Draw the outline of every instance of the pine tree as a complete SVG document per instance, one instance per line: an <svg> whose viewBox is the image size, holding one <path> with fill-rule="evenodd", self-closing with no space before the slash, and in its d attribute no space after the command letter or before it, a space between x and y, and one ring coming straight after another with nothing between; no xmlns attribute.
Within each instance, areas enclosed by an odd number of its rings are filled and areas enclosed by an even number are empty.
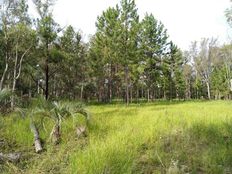
<svg viewBox="0 0 232 174"><path fill-rule="evenodd" d="M137 11L136 5L134 0L122 0L121 2L120 15L121 28L120 43L121 48L120 54L121 52L120 57L123 68L124 66L124 71L125 91L125 99L128 106L129 102L129 89L131 85L130 82L130 72L131 70L130 65L133 65L134 63L138 63L137 57L139 52L138 48L138 44L139 38L138 39L139 25L139 17Z"/></svg>
<svg viewBox="0 0 232 174"><path fill-rule="evenodd" d="M150 98L150 91L152 87L157 89L159 77L160 76L161 64L161 60L163 55L165 55L168 43L167 40L168 39L167 32L162 23L157 21L153 15L151 13L150 15L146 14L144 19L142 20L141 25L141 32L140 36L141 40L141 49L143 60L145 64L144 74L146 78L147 94L148 102Z"/></svg>
<svg viewBox="0 0 232 174"><path fill-rule="evenodd" d="M43 51L44 63L45 83L45 98L48 99L49 95L49 76L50 78L49 71L49 59L50 55L49 51L49 47L51 47L57 37L57 35L60 31L60 29L57 23L53 19L51 7L54 5L54 1L52 0L47 0L44 2L41 0L35 0L34 3L37 9L38 15L39 13L39 17L37 20L37 31L40 41L40 45L38 46L42 47Z"/></svg>

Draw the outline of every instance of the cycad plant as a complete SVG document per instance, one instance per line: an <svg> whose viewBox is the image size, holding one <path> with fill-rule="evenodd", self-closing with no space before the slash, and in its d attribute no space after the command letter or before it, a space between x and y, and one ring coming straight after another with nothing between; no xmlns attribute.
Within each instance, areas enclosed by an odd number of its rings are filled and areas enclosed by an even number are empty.
<svg viewBox="0 0 232 174"><path fill-rule="evenodd" d="M11 92L12 91L6 88L5 88L1 90L0 91L0 112L4 114L10 109L11 96L14 94Z"/></svg>
<svg viewBox="0 0 232 174"><path fill-rule="evenodd" d="M86 119L86 123L88 124L89 119L90 115L89 113L84 106L84 105L79 103L75 104L70 104L58 102L52 102L52 108L50 111L50 118L52 118L53 119L55 123L52 131L50 135L50 138L54 144L58 144L60 140L61 136L61 131L62 121L70 117L72 117L74 118L79 114L85 117Z"/></svg>
<svg viewBox="0 0 232 174"><path fill-rule="evenodd" d="M39 140L39 132L36 126L35 125L35 121L36 117L40 117L42 121L48 118L54 121L54 125L52 130L50 134L50 138L49 139L53 142L51 143L57 144L60 142L61 138L61 132L62 122L68 118L73 117L73 118L80 114L86 118L87 125L88 123L90 115L88 111L85 109L84 105L78 103L76 104L71 104L59 102L54 102L46 101L45 99L41 98L37 100L36 105L31 113L31 129L34 135L35 141Z"/></svg>

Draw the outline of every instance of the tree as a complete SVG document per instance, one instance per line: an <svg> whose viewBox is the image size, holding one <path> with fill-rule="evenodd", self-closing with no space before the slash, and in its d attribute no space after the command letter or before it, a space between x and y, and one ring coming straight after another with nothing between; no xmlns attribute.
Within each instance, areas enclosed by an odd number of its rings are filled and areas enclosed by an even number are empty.
<svg viewBox="0 0 232 174"><path fill-rule="evenodd" d="M60 31L60 28L59 28L57 23L53 19L51 7L53 6L54 2L53 0L47 0L44 2L41 0L34 0L34 3L37 9L38 15L39 13L39 17L37 20L37 33L39 37L40 41L40 45L38 45L42 48L43 52L42 56L44 57L43 68L45 76L45 98L48 99L49 95L49 60L50 54L49 49L52 45L56 39L57 35Z"/></svg>
<svg viewBox="0 0 232 174"><path fill-rule="evenodd" d="M90 51L89 49L91 61L94 70L94 74L97 75L97 80L98 96L99 100L106 101L111 101L113 96L113 85L116 81L116 75L120 62L119 57L120 47L119 38L121 34L120 29L120 12L118 6L115 8L109 8L105 11L104 11L102 15L98 17L98 21L96 23L97 31L90 43Z"/></svg>
<svg viewBox="0 0 232 174"><path fill-rule="evenodd" d="M192 95L192 91L191 88L192 90L193 72L193 68L191 63L191 59L189 55L189 52L184 52L184 58L183 73L185 84L185 99L191 99Z"/></svg>
<svg viewBox="0 0 232 174"><path fill-rule="evenodd" d="M176 45L173 45L172 41L171 44L171 50L170 54L171 58L171 65L170 63L171 70L171 75L173 83L171 89L172 87L172 90L171 97L173 97L173 95L172 93L175 93L175 96L174 97L178 99L184 97L185 86L183 72L183 67L184 61L182 53L180 49L178 49ZM174 87L175 92L173 90Z"/></svg>
<svg viewBox="0 0 232 174"><path fill-rule="evenodd" d="M36 36L34 30L31 29L31 22L29 17L27 13L28 11L28 7L26 4L25 0L22 0L16 4L17 6L14 10L15 20L14 24L10 29L10 31L12 39L13 47L12 51L14 52L12 56L13 57L14 57L13 63L14 61L13 77L12 90L13 94L15 92L16 84L17 81L20 77L22 69L22 64L24 59L29 53L31 49L35 46L36 42ZM11 102L11 106L13 109L14 105L14 97L13 95Z"/></svg>
<svg viewBox="0 0 232 174"><path fill-rule="evenodd" d="M216 56L217 53L215 49L217 42L217 40L213 38L211 39L206 39L206 38L202 40L200 44L200 50L199 54L194 61L194 65L197 71L200 75L204 83L206 84L207 90L208 99L211 99L210 84L211 72L212 74L213 68L213 57Z"/></svg>
<svg viewBox="0 0 232 174"><path fill-rule="evenodd" d="M1 36L3 52L4 61L2 62L4 65L4 70L2 73L0 84L0 90L2 90L4 85L4 83L9 67L9 62L11 58L10 52L11 48L10 38L9 33L9 29L11 26L13 22L13 14L11 10L12 6L13 8L15 4L11 1L4 1L4 7L5 7L1 12Z"/></svg>
<svg viewBox="0 0 232 174"><path fill-rule="evenodd" d="M140 36L141 40L141 50L144 64L145 64L144 74L146 78L147 90L147 97L149 102L150 96L150 91L152 86L157 88L158 83L158 79L160 75L161 66L160 68L162 56L165 55L166 50L168 45L167 38L168 40L167 32L162 23L157 21L153 15L151 13L149 16L147 13L141 23L141 32Z"/></svg>
<svg viewBox="0 0 232 174"><path fill-rule="evenodd" d="M28 11L28 7L25 0L18 1L5 1L1 16L2 21L1 24L1 31L2 43L1 41L2 49L2 55L6 59L1 63L5 64L5 68L3 72L2 71L2 76L0 84L0 90L3 88L6 76L7 76L7 80L6 84L9 89L10 87L13 93L14 93L16 88L16 84L21 75L22 68L23 66L23 62L26 56L28 56L29 52L34 45L36 40L35 36L35 32L31 28L31 24L30 19L27 12ZM11 101L11 106L13 109L15 102L13 94Z"/></svg>
<svg viewBox="0 0 232 174"><path fill-rule="evenodd" d="M62 72L61 75L59 72L58 76L57 81L59 81L59 84L64 84L64 88L66 88L66 91L70 91L70 98L74 98L73 99L77 98L77 94L79 94L79 97L82 101L83 97L85 83L86 85L88 81L88 72L87 51L87 47L82 41L82 37L80 33L79 32L75 32L74 28L72 26L68 26L61 37L60 38L60 43L59 41L61 51L64 56L64 61L59 65L62 69L62 70L66 72L65 77Z"/></svg>
<svg viewBox="0 0 232 174"><path fill-rule="evenodd" d="M223 59L223 65L224 63L226 81L229 93L231 93L232 89L231 78L232 80L232 45L230 44L231 45L226 45L221 48L221 52Z"/></svg>
<svg viewBox="0 0 232 174"><path fill-rule="evenodd" d="M121 30L120 41L120 47L121 45L120 54L121 52L120 57L123 68L124 66L125 84L125 97L127 105L129 104L129 97L130 77L130 72L129 65L133 64L138 61L136 60L138 55L138 42L139 22L139 17L137 13L137 9L134 0L122 0L121 2L120 15Z"/></svg>

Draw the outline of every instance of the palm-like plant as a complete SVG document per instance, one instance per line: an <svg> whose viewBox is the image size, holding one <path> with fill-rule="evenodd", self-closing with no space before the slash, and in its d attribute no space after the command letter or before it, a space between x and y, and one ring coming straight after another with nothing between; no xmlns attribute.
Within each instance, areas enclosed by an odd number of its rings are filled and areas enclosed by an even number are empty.
<svg viewBox="0 0 232 174"><path fill-rule="evenodd" d="M61 136L61 130L62 122L66 119L72 117L76 117L78 113L86 118L87 125L88 123L90 118L90 114L89 113L82 104L70 104L58 102L49 102L42 98L41 98L36 102L37 104L37 106L33 109L31 117L32 123L34 123L33 119L34 119L35 116L42 116L42 120L44 120L46 118L52 119L54 121L54 125L50 135L50 138L54 144L58 144L60 142Z"/></svg>
<svg viewBox="0 0 232 174"><path fill-rule="evenodd" d="M90 117L90 116L89 112L85 109L84 105L80 104L81 103L73 104L64 104L57 102L52 102L52 110L50 110L51 114L50 117L54 120L55 124L52 131L50 136L54 144L58 144L60 140L61 136L61 129L62 121L66 119L67 118L72 117L74 118L78 113L86 118L86 123L88 124Z"/></svg>
<svg viewBox="0 0 232 174"><path fill-rule="evenodd" d="M4 88L5 89L0 90L0 111L1 113L5 113L10 107L11 96L13 95L12 91L8 89Z"/></svg>

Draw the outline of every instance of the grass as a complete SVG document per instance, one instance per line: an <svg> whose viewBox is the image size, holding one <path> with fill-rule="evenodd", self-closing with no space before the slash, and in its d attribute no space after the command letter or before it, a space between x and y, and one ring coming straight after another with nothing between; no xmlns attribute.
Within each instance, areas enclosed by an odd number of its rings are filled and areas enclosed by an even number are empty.
<svg viewBox="0 0 232 174"><path fill-rule="evenodd" d="M8 152L17 151L24 152L26 158L18 164L0 164L0 170L4 173L60 173L101 174L128 174L133 173L137 174L164 173L231 173L232 169L232 102L228 101L202 101L180 102L166 102L162 101L148 104L133 104L128 107L122 104L104 105L91 105L88 107L92 114L91 122L88 129L88 137L78 139L75 135L75 128L74 120L70 119L64 122L62 129L62 143L57 146L50 145L47 141L52 125L48 120L45 125L41 125L41 134L45 143L46 151L38 155L33 153L33 138L30 132L28 119L19 119L18 115L13 115L6 117L0 117L0 140L8 141L8 145L4 147L0 147L0 151Z"/></svg>

